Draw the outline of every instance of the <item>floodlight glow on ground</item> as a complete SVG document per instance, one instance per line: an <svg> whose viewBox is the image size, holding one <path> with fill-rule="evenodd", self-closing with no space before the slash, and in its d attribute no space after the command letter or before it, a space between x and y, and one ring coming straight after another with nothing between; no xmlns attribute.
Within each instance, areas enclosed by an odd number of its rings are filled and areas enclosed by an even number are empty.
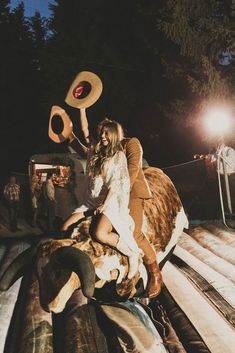
<svg viewBox="0 0 235 353"><path fill-rule="evenodd" d="M206 112L204 120L205 126L207 130L211 135L218 136L222 136L227 133L228 133L231 127L232 118L230 110L223 107L210 107L212 108L208 108L207 112Z"/></svg>

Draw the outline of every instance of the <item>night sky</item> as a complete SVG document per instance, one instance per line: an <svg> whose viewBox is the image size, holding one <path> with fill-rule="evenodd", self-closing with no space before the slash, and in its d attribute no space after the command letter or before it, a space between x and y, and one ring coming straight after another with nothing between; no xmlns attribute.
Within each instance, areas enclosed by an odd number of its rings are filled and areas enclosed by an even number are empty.
<svg viewBox="0 0 235 353"><path fill-rule="evenodd" d="M48 17L50 16L50 12L48 8L48 3L53 3L53 0L49 1L43 0L24 0L23 2L25 6L25 12L26 16L30 16L34 15L35 11L39 11L41 15L41 16ZM22 1L19 0L11 0L11 7L14 8Z"/></svg>

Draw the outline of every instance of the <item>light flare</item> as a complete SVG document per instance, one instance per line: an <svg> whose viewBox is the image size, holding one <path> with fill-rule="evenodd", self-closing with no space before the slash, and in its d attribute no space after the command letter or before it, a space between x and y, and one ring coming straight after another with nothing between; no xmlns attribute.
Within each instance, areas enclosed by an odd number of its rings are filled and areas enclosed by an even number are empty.
<svg viewBox="0 0 235 353"><path fill-rule="evenodd" d="M232 118L231 109L223 107L211 107L210 109L209 107L204 117L204 121L205 127L210 134L214 136L222 136L228 133L231 128Z"/></svg>

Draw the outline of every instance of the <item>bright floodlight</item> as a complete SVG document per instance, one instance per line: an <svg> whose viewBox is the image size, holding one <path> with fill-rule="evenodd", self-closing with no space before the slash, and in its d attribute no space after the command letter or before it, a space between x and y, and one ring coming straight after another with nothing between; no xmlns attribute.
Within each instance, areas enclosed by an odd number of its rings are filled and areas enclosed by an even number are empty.
<svg viewBox="0 0 235 353"><path fill-rule="evenodd" d="M207 112L205 116L205 125L209 133L215 136L222 136L227 133L228 133L231 126L232 116L231 118L231 113L229 109L218 107L212 107L207 110Z"/></svg>

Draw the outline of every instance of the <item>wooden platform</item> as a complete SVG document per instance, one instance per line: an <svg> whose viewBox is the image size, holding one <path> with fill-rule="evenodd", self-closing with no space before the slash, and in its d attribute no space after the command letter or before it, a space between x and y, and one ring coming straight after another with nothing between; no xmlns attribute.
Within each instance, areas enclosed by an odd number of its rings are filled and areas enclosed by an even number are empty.
<svg viewBox="0 0 235 353"><path fill-rule="evenodd" d="M183 310L202 338L212 353L235 353L235 232L217 224L204 224L204 225L191 228L189 234L182 234L171 261L167 263L163 270L164 283L178 305Z"/></svg>

